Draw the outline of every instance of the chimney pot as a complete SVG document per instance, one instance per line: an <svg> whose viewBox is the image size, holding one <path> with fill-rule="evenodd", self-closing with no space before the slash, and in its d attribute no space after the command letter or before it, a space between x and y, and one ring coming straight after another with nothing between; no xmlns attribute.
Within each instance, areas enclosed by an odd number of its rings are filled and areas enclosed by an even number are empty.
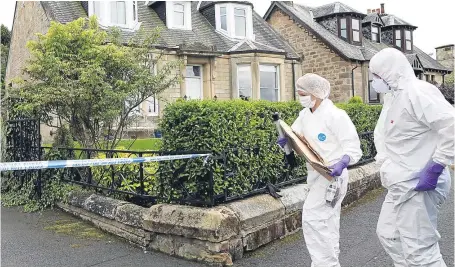
<svg viewBox="0 0 455 267"><path fill-rule="evenodd" d="M367 14L370 14L371 13L371 9L367 9Z"/></svg>
<svg viewBox="0 0 455 267"><path fill-rule="evenodd" d="M385 6L384 8L385 4L383 3L379 4L381 5L381 14L385 14Z"/></svg>
<svg viewBox="0 0 455 267"><path fill-rule="evenodd" d="M376 10L376 13L380 14L380 9L378 7Z"/></svg>

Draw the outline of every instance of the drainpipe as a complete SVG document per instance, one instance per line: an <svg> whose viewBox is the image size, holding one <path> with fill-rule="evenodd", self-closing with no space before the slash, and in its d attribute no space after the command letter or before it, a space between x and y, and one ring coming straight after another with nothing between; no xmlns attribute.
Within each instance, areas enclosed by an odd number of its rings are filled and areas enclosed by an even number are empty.
<svg viewBox="0 0 455 267"><path fill-rule="evenodd" d="M355 91L354 78L354 71L357 67L358 68L357 64L351 71L351 75L352 91L352 97L356 96L355 95Z"/></svg>
<svg viewBox="0 0 455 267"><path fill-rule="evenodd" d="M295 60L292 60L292 76L293 92L293 100L296 101L296 88L295 81L296 83L295 78Z"/></svg>

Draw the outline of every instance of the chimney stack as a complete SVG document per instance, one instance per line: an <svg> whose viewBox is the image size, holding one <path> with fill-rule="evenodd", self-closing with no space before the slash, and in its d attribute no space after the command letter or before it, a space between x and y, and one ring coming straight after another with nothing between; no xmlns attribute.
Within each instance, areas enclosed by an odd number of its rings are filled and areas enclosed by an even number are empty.
<svg viewBox="0 0 455 267"><path fill-rule="evenodd" d="M381 6L381 14L385 14L385 10L384 5L386 4L382 3L380 4Z"/></svg>

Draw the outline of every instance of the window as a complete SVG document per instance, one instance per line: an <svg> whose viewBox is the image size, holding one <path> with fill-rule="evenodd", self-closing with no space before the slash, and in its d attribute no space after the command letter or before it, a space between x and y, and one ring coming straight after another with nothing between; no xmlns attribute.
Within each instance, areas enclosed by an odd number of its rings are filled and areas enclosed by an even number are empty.
<svg viewBox="0 0 455 267"><path fill-rule="evenodd" d="M371 31L371 38L373 42L377 42L378 43L380 42L379 35L379 27L377 26L372 26Z"/></svg>
<svg viewBox="0 0 455 267"><path fill-rule="evenodd" d="M172 25L182 27L184 26L184 20L185 16L184 11L184 5L182 4L177 4L179 3L175 4L174 5L174 24Z"/></svg>
<svg viewBox="0 0 455 267"><path fill-rule="evenodd" d="M430 79L428 74L425 74L425 79L428 83L429 79Z"/></svg>
<svg viewBox="0 0 455 267"><path fill-rule="evenodd" d="M202 66L198 65L187 65L186 68L185 84L186 90L186 95L187 99L202 99Z"/></svg>
<svg viewBox="0 0 455 267"><path fill-rule="evenodd" d="M100 25L104 27L116 26L121 28L135 30L139 24L138 22L137 11L137 1L91 1L89 4L89 8L88 12L90 16L95 15L98 19Z"/></svg>
<svg viewBox="0 0 455 267"><path fill-rule="evenodd" d="M405 31L406 45L406 49L407 51L411 51L412 49L412 38L411 31L407 30Z"/></svg>
<svg viewBox="0 0 455 267"><path fill-rule="evenodd" d="M227 31L227 8L225 7L220 7L220 17L221 29Z"/></svg>
<svg viewBox="0 0 455 267"><path fill-rule="evenodd" d="M235 28L235 35L241 37L245 37L246 35L246 10L243 8L234 8L234 12Z"/></svg>
<svg viewBox="0 0 455 267"><path fill-rule="evenodd" d="M352 19L352 38L353 42L360 42L360 23L358 19Z"/></svg>
<svg viewBox="0 0 455 267"><path fill-rule="evenodd" d="M431 81L434 82L435 82L435 75L431 75Z"/></svg>
<svg viewBox="0 0 455 267"><path fill-rule="evenodd" d="M112 24L125 25L126 23L126 5L125 1L113 1L115 2L110 2L111 6L111 22Z"/></svg>
<svg viewBox="0 0 455 267"><path fill-rule="evenodd" d="M179 2L173 1L166 1L166 26L171 29L176 29L191 30L191 1L183 1Z"/></svg>
<svg viewBox="0 0 455 267"><path fill-rule="evenodd" d="M340 21L340 37L346 39L348 39L347 34L347 22L346 18L341 18Z"/></svg>
<svg viewBox="0 0 455 267"><path fill-rule="evenodd" d="M159 115L159 111L158 100L156 95L155 95L146 99L145 103L146 115L149 116L157 116Z"/></svg>
<svg viewBox="0 0 455 267"><path fill-rule="evenodd" d="M402 48L402 44L401 39L402 39L401 34L401 30L395 30L395 46L401 48Z"/></svg>
<svg viewBox="0 0 455 267"><path fill-rule="evenodd" d="M252 96L252 82L251 67L252 66L244 64L246 65L238 65L237 68L238 89L239 91L238 93L240 98L245 99L250 99Z"/></svg>
<svg viewBox="0 0 455 267"><path fill-rule="evenodd" d="M369 96L369 103L379 103L380 101L379 93L378 93L373 89L371 85L372 81L373 80L369 80L368 84Z"/></svg>
<svg viewBox="0 0 455 267"><path fill-rule="evenodd" d="M277 66L267 65L260 65L260 98L264 100L275 101L279 101L279 81L278 70Z"/></svg>
<svg viewBox="0 0 455 267"><path fill-rule="evenodd" d="M243 38L254 39L253 28L252 13L252 9L250 5L239 4L229 3L225 3L221 4L216 4L215 9L215 15L216 29L222 33L232 38L245 39Z"/></svg>

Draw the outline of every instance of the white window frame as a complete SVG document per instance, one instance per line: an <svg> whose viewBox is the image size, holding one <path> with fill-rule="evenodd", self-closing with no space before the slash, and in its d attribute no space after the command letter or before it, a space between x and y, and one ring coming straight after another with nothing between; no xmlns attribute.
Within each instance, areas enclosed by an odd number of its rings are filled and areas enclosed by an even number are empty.
<svg viewBox="0 0 455 267"><path fill-rule="evenodd" d="M191 9L191 2L189 1L166 1L166 24L169 29L171 29L192 30ZM179 4L183 5L184 9L184 24L183 26L179 25L174 25L174 4Z"/></svg>
<svg viewBox="0 0 455 267"><path fill-rule="evenodd" d="M371 38L373 42L381 43L379 42L381 42L380 33L380 27L376 25L371 25L371 34L372 34ZM377 36L377 40L373 40L373 34L376 34ZM373 28L376 28L377 29L377 33L373 33Z"/></svg>
<svg viewBox="0 0 455 267"><path fill-rule="evenodd" d="M100 26L105 27L118 27L123 29L132 30L137 30L141 24L138 21L138 5L137 1L118 1L121 2L125 2L125 18L126 24L111 23L111 1L98 1L99 3L100 11L98 19ZM89 16L95 15L95 1L89 1L88 9Z"/></svg>
<svg viewBox="0 0 455 267"><path fill-rule="evenodd" d="M141 105L141 111L143 111L147 117L155 117L159 116L160 112L159 107L159 103L157 95L155 94L156 95L147 98ZM155 108L156 112L149 112L148 110L148 106L151 101L148 99L150 99L153 98L154 106L154 110ZM152 68L151 72L152 70L153 75L157 75L157 65L155 64ZM152 57L153 57L153 55L149 55ZM145 108L144 106L145 104Z"/></svg>
<svg viewBox="0 0 455 267"><path fill-rule="evenodd" d="M199 100L202 100L204 97L203 93L204 91L204 72L203 65L199 64L187 64L185 67L185 79L187 78L186 71L186 67L193 66L199 66L200 68L200 82L201 80L200 87L200 96L201 96ZM189 96L187 90L187 85L185 81L185 96L187 96L188 100L195 100L197 99L193 99L189 98ZM196 76L191 76L194 77L198 77Z"/></svg>
<svg viewBox="0 0 455 267"><path fill-rule="evenodd" d="M249 63L240 63L239 65L238 63L236 67L237 71L237 82L236 80L237 88L237 98L240 98L240 89L239 76L238 72L239 74L240 67L247 67L249 68L250 76L250 86L251 96L248 98L251 99L253 98L253 86L252 75L252 71L251 64Z"/></svg>
<svg viewBox="0 0 455 267"><path fill-rule="evenodd" d="M215 4L215 20L216 30L221 33L226 35L231 38L238 39L247 39L254 40L253 23L253 11L251 6L242 4L226 3L221 4ZM245 9L246 23L246 32L245 36L235 36L235 17L234 13L235 9ZM221 15L220 8L222 7L226 7L226 14L227 30L221 29Z"/></svg>
<svg viewBox="0 0 455 267"><path fill-rule="evenodd" d="M260 64L259 67L258 72L259 70L259 99L263 100L262 99L261 94L261 88L262 90L260 78L261 76L261 66L270 66L275 67L276 71L275 73L276 77L276 81L277 87L273 90L276 90L277 96L277 102L281 101L281 90L280 86L281 84L280 69L280 65L270 64L264 63L266 64Z"/></svg>

